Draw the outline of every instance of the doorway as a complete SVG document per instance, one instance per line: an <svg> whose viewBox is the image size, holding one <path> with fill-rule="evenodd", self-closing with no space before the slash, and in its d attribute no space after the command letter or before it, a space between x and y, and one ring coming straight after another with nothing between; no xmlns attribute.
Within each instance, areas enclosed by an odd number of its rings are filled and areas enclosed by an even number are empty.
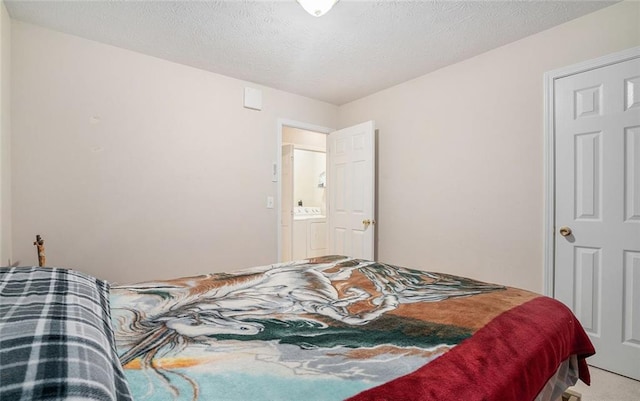
<svg viewBox="0 0 640 401"><path fill-rule="evenodd" d="M376 137L375 122L371 120L335 131L325 127L320 127L288 120L279 120L278 125L276 173L274 181L278 182L277 188L278 192L277 207L278 218L277 225L278 261L283 261L283 227L287 230L287 222L293 232L293 212L283 209L283 198L290 198L289 193L284 194L288 187L284 186L282 162L283 152L283 133L288 127L325 134L326 140L326 187L326 224L323 229L317 226L312 238L327 240L326 250L318 253L343 255L361 259L374 260L376 253ZM317 186L321 183L323 174L319 174ZM295 207L300 199L294 199ZM284 177L291 182L291 177Z"/></svg>
<svg viewBox="0 0 640 401"><path fill-rule="evenodd" d="M545 293L565 303L574 313L589 335L597 351L596 355L588 360L590 364L640 381L640 89L640 47L546 74L546 151L547 173L546 177L545 270Z"/></svg>
<svg viewBox="0 0 640 401"><path fill-rule="evenodd" d="M327 233L326 228L326 146L327 136L333 129L290 120L279 120L278 125L278 210L277 230L278 242L278 261L283 262L326 254Z"/></svg>
<svg viewBox="0 0 640 401"><path fill-rule="evenodd" d="M282 195L281 204L281 224L282 262L305 259L325 255L327 250L326 183L327 162L326 157L326 134L285 126L282 133L281 190Z"/></svg>

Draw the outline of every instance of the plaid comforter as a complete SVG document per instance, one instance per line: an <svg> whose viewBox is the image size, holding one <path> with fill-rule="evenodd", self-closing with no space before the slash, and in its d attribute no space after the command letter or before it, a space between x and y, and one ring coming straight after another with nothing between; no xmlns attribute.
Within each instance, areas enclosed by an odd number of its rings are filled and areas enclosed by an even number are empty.
<svg viewBox="0 0 640 401"><path fill-rule="evenodd" d="M71 270L30 267L32 268L0 268L0 399L5 400L132 400L115 351L109 304L109 287L106 282Z"/></svg>

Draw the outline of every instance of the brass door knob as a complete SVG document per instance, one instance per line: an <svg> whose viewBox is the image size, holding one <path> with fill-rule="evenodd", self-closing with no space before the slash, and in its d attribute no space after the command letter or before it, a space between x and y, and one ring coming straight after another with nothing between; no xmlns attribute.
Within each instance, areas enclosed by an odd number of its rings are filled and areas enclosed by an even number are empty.
<svg viewBox="0 0 640 401"><path fill-rule="evenodd" d="M366 219L362 221L362 225L363 224L365 229L366 229L370 226L369 225L375 224L375 222L374 220Z"/></svg>
<svg viewBox="0 0 640 401"><path fill-rule="evenodd" d="M559 232L562 236L566 237L572 234L572 232L571 228L566 226L562 226L561 228L560 226Z"/></svg>

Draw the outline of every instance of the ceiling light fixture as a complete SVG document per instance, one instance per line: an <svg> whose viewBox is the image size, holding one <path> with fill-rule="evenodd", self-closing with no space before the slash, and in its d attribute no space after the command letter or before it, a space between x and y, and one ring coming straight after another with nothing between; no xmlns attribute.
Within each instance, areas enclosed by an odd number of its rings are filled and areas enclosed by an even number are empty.
<svg viewBox="0 0 640 401"><path fill-rule="evenodd" d="M316 17L319 17L327 13L339 0L297 0L298 3L310 14Z"/></svg>

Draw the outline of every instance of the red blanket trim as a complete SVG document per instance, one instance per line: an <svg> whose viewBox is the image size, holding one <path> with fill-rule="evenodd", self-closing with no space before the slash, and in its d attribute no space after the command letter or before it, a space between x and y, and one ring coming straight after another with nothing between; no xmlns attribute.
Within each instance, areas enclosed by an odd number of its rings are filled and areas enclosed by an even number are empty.
<svg viewBox="0 0 640 401"><path fill-rule="evenodd" d="M579 322L568 308L556 300L546 297L538 297L501 314L466 340L442 356L412 373L361 393L349 399L349 401L382 400L403 400L440 401L455 400L476 401L533 400L556 371L560 363L572 355L578 354L580 380L590 384L589 372L585 359L595 353L594 348Z"/></svg>

